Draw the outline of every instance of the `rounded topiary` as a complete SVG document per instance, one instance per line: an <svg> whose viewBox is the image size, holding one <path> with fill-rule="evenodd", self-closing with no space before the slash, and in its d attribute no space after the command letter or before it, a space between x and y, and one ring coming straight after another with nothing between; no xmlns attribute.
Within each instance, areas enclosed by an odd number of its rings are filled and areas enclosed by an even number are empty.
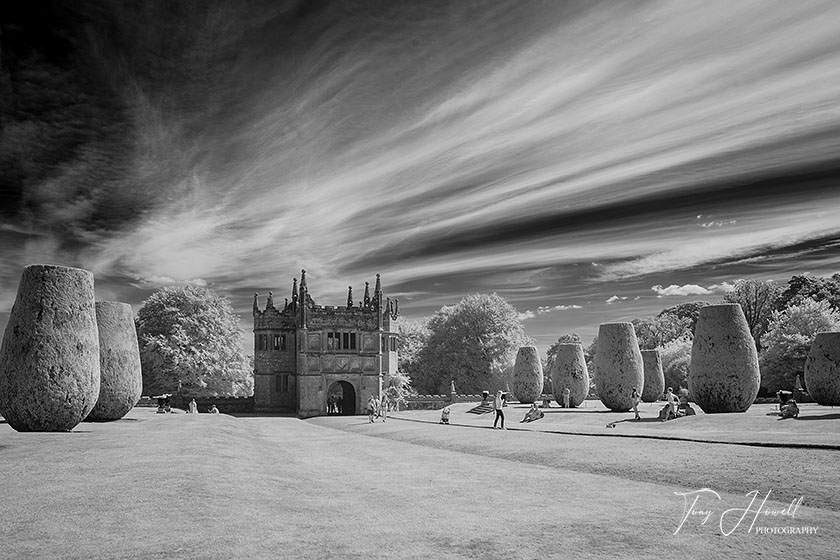
<svg viewBox="0 0 840 560"><path fill-rule="evenodd" d="M642 390L641 397L643 402L655 402L663 396L665 389L665 383L661 357L659 350L641 350L643 362L644 376L644 386Z"/></svg>
<svg viewBox="0 0 840 560"><path fill-rule="evenodd" d="M106 422L120 419L134 407L139 400L142 390L142 376L138 342L130 304L115 302L96 302L95 307L98 326L100 350L100 391L96 404L87 417L88 421Z"/></svg>
<svg viewBox="0 0 840 560"><path fill-rule="evenodd" d="M644 371L642 357L632 323L610 323L600 325L595 360L595 380L598 396L605 406L614 411L625 412L633 406L633 387L642 389L644 382Z"/></svg>
<svg viewBox="0 0 840 560"><path fill-rule="evenodd" d="M840 332L823 332L817 334L811 346L809 354L806 360L804 371L805 385L809 394L818 404L826 406L835 406L840 405Z"/></svg>
<svg viewBox="0 0 840 560"><path fill-rule="evenodd" d="M94 302L94 282L92 273L81 269L48 265L32 265L24 268L18 290L0 350L0 413L16 431L69 431L81 422L95 405L99 392L100 378L99 341Z"/></svg>
<svg viewBox="0 0 840 560"><path fill-rule="evenodd" d="M690 395L705 413L745 412L751 405L759 392L760 378L756 348L740 304L721 304L701 307L695 330L688 381Z"/></svg>
<svg viewBox="0 0 840 560"><path fill-rule="evenodd" d="M590 385L590 380L582 345L578 343L560 343L557 347L557 351L551 375L555 399L559 404L563 404L563 392L566 387L570 389L569 402L570 407L577 407L583 402L589 393Z"/></svg>
<svg viewBox="0 0 840 560"><path fill-rule="evenodd" d="M513 393L516 399L522 403L531 403L538 399L542 393L544 382L542 366L537 348L533 346L526 346L519 349L514 366L513 385Z"/></svg>

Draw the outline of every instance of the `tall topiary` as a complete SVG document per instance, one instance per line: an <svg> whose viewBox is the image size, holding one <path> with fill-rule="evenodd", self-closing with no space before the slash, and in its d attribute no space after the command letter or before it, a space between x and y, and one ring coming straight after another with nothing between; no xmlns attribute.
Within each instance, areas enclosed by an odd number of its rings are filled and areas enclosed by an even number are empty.
<svg viewBox="0 0 840 560"><path fill-rule="evenodd" d="M544 379L541 361L536 347L532 346L519 347L514 365L513 386L513 393L517 400L522 403L531 403L538 399L542 392L544 384Z"/></svg>
<svg viewBox="0 0 840 560"><path fill-rule="evenodd" d="M570 407L577 407L584 401L589 392L590 381L582 345L578 343L559 343L556 347L556 351L551 375L555 400L559 403L563 404L563 390L568 387L570 391L570 398L569 403Z"/></svg>
<svg viewBox="0 0 840 560"><path fill-rule="evenodd" d="M120 419L133 408L141 396L142 384L142 375L138 342L130 304L115 302L96 302L95 306L98 326L100 347L100 388L98 400L88 416L87 421L107 422Z"/></svg>
<svg viewBox="0 0 840 560"><path fill-rule="evenodd" d="M643 362L644 376L644 386L642 390L642 401L647 402L655 402L663 396L665 388L665 382L661 356L659 350L641 350Z"/></svg>
<svg viewBox="0 0 840 560"><path fill-rule="evenodd" d="M703 411L707 413L744 412L750 407L758 394L760 378L756 348L747 322L739 304L708 305L700 310L693 343L688 381L690 394Z"/></svg>
<svg viewBox="0 0 840 560"><path fill-rule="evenodd" d="M0 350L0 412L12 428L18 431L69 431L82 421L92 409L98 397L100 380L99 341L94 303L94 281L92 273L82 269L48 265L31 265L24 268L15 300Z"/></svg>
<svg viewBox="0 0 840 560"><path fill-rule="evenodd" d="M605 406L614 411L627 412L633 405L632 391L634 387L642 389L644 382L644 371L642 357L632 323L609 323L600 325L595 361L595 380L598 396Z"/></svg>
<svg viewBox="0 0 840 560"><path fill-rule="evenodd" d="M840 406L840 332L823 332L816 335L810 349L804 368L805 385L809 394L818 404L826 406Z"/></svg>

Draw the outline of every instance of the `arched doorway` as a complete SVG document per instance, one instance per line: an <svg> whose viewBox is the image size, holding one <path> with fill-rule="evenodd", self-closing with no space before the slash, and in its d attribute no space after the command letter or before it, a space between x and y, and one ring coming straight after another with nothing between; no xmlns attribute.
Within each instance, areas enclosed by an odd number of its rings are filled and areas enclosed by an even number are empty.
<svg viewBox="0 0 840 560"><path fill-rule="evenodd" d="M335 399L340 398L340 410L339 414L344 415L356 415L356 393L352 384L346 381L337 381L330 385L327 395L328 403L331 396Z"/></svg>

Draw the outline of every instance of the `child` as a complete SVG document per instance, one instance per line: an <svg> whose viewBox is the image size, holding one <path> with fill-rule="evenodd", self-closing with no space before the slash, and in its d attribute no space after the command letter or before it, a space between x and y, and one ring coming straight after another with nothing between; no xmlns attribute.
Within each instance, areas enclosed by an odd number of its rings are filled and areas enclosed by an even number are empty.
<svg viewBox="0 0 840 560"><path fill-rule="evenodd" d="M450 410L451 409L447 406L442 409L441 413L440 422L442 424L449 424Z"/></svg>

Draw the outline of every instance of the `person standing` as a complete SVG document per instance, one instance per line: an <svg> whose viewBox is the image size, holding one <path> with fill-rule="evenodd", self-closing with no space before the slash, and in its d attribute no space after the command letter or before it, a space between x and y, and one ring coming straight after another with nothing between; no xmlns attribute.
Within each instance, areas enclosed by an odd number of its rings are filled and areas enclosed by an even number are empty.
<svg viewBox="0 0 840 560"><path fill-rule="evenodd" d="M197 406L195 399L192 399L189 404L189 413L192 414L196 414L198 413Z"/></svg>
<svg viewBox="0 0 840 560"><path fill-rule="evenodd" d="M377 402L373 395L370 395L369 399L367 403L367 407L369 419L369 423L373 423L376 411Z"/></svg>
<svg viewBox="0 0 840 560"><path fill-rule="evenodd" d="M387 397L383 394L379 405L380 415L384 423L387 418L388 406L388 402Z"/></svg>
<svg viewBox="0 0 840 560"><path fill-rule="evenodd" d="M336 413L340 415L343 414L343 396L341 395L340 394L337 398L335 405L336 409Z"/></svg>
<svg viewBox="0 0 840 560"><path fill-rule="evenodd" d="M569 408L570 406L570 389L567 387L565 387L562 394L563 396L563 404L564 408Z"/></svg>
<svg viewBox="0 0 840 560"><path fill-rule="evenodd" d="M670 411L675 419L678 415L678 402L676 396L675 396L671 387L667 387L665 398L668 404ZM666 417L667 420L667 414Z"/></svg>
<svg viewBox="0 0 840 560"><path fill-rule="evenodd" d="M638 406L641 401L641 395L639 392L637 387L633 387L632 393L633 409L635 416L635 420L640 420L640 416L638 410Z"/></svg>
<svg viewBox="0 0 840 560"><path fill-rule="evenodd" d="M495 411L494 429L497 429L497 425L501 419L501 424L499 429L505 430L504 421L503 402L502 395L503 391L499 389L493 401L493 407Z"/></svg>

